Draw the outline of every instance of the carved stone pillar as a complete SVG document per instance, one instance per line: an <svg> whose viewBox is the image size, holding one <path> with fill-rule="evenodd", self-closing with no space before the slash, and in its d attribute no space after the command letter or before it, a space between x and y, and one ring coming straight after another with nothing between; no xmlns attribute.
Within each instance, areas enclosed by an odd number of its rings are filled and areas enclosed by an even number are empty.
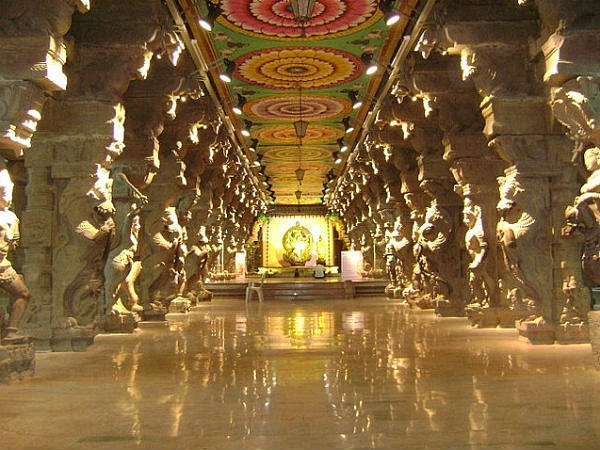
<svg viewBox="0 0 600 450"><path fill-rule="evenodd" d="M486 139L481 133L462 134L447 135L443 140L446 148L444 158L450 162L453 174L457 184L454 188L463 199L463 218L466 222L465 241L470 297L467 313L472 325L481 327L514 326L514 320L507 320L505 310L507 309L501 296L498 284L498 254L496 242L496 225L497 221L496 206L498 199L497 177L501 174L501 162L490 157Z"/></svg>
<svg viewBox="0 0 600 450"><path fill-rule="evenodd" d="M31 287L36 315L30 319L31 327L40 341L55 350L69 350L78 349L90 343L96 331L97 315L103 310L104 300L102 295L103 267L114 236L114 208L111 202L109 164L123 149L125 111L120 100L132 79L145 77L152 54L147 44L157 35L158 14L167 15L160 1L111 3L99 0L89 14L77 16L69 32L73 50L64 68L69 81L65 94L48 101L44 107L38 133L34 136L31 152L26 155L31 187L24 223L30 242L26 255L34 282Z"/></svg>
<svg viewBox="0 0 600 450"><path fill-rule="evenodd" d="M598 122L600 115L600 80L597 76L599 65L599 37L594 22L587 19L598 14L596 5L588 2L577 2L540 0L536 2L542 25L542 35L536 43L535 51L539 51L544 57L545 68L544 79L551 92L550 103L554 117L568 128L568 135L575 143L572 155L567 150L570 146L564 143L561 158L566 164L569 156L582 176L578 181L574 176L561 178L556 188L563 202L570 206L563 210L567 221L558 214L556 220L563 219L564 229L569 239L563 239L557 257L561 262L560 271L563 281L563 301L557 307L555 313L561 326L557 331L557 340L578 342L587 338L586 316L590 306L589 293L583 285L594 288L600 285L600 278L594 274L600 272L594 268L599 251L592 236L599 225L598 212L595 202L586 198L598 190L594 189L596 168L589 156L594 154L600 145L600 129ZM591 210L596 219L584 223L583 218ZM577 196L577 188L583 180L587 182L580 189L581 196ZM581 259L574 257L580 254L583 246L582 265L575 263ZM580 229L583 233L573 232Z"/></svg>
<svg viewBox="0 0 600 450"><path fill-rule="evenodd" d="M497 2L484 2L474 7L480 11L467 19L463 16L455 21L455 10L449 9L444 26L444 38L451 43L448 47L453 53L460 54L463 79L471 79L482 99L480 108L485 120L484 133L491 141L492 148L498 151L509 166L502 180L499 206L502 217L499 223L505 258L504 278L513 279L509 283L504 279L504 295L510 294L515 308L534 307L530 320L518 323L519 333L532 342L541 343L554 342L555 304L563 302L562 279L557 275L560 271L553 253L559 243L551 231L561 227L553 222L554 212L566 206L557 204L552 191L553 181L563 167L557 170L549 162L552 158L552 126L545 97L531 94L542 92L535 77L534 65L523 65L522 61L533 61L529 46L540 33L534 9L505 5L499 8ZM533 259L519 253L519 240L533 248L529 251L538 252L539 258ZM493 24L484 20L491 14L496 17Z"/></svg>

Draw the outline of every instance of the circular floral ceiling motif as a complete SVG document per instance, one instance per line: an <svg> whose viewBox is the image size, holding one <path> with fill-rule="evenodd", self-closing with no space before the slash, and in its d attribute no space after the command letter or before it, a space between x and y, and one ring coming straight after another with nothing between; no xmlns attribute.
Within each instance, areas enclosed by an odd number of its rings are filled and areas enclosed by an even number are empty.
<svg viewBox="0 0 600 450"><path fill-rule="evenodd" d="M352 111L352 107L349 101L331 96L315 95L296 95L294 96L271 96L249 101L244 107L244 112L250 117L261 120L270 120L293 121L301 119L306 120L316 119L323 120L329 120L341 117L348 114Z"/></svg>
<svg viewBox="0 0 600 450"><path fill-rule="evenodd" d="M302 163L301 167L306 171L303 182L311 181L311 177L315 181L321 182L324 176L313 177L311 174L324 174L331 168L333 161L332 164L318 163ZM282 175L289 174L294 174L294 172L298 167L298 165L291 165L288 163L284 163L280 164L270 164L267 171L274 181L276 178L283 178Z"/></svg>
<svg viewBox="0 0 600 450"><path fill-rule="evenodd" d="M352 81L360 76L363 64L359 57L347 52L331 48L327 49L315 47L296 47L294 48L277 48L247 53L236 60L236 76L246 83L267 88L281 90L297 90L301 87L305 89L320 89L329 88Z"/></svg>
<svg viewBox="0 0 600 450"><path fill-rule="evenodd" d="M265 159L269 159L283 161L297 162L301 158L302 161L320 161L328 158L331 159L332 152L328 147L310 146L306 146L302 145L300 153L298 147L298 146L272 147L271 148L261 149L261 153Z"/></svg>
<svg viewBox="0 0 600 450"><path fill-rule="evenodd" d="M298 138L295 133L295 130L292 124L287 125L271 126L265 127L252 132L252 137L258 139L260 143L269 144L298 144ZM318 124L309 124L305 136L302 140L303 143L325 143L334 141L343 136L343 131L334 127L326 126Z"/></svg>
<svg viewBox="0 0 600 450"><path fill-rule="evenodd" d="M294 17L289 0L222 0L221 5L223 13L219 22L231 28L240 28L236 31L251 35L266 36L277 38L323 38L334 33L354 33L373 24L378 18L377 0L316 0L311 18L303 24L299 23Z"/></svg>

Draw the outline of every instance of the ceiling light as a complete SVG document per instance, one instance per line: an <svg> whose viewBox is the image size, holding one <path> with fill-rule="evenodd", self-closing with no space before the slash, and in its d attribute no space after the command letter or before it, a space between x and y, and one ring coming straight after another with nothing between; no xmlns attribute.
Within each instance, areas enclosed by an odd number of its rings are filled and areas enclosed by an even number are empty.
<svg viewBox="0 0 600 450"><path fill-rule="evenodd" d="M297 22L303 23L309 20L312 16L314 5L315 7L316 0L290 0L291 7L295 18Z"/></svg>
<svg viewBox="0 0 600 450"><path fill-rule="evenodd" d="M357 92L355 91L350 91L348 94L348 96L352 104L352 108L355 109L357 109L361 107L362 105L362 101L358 99Z"/></svg>
<svg viewBox="0 0 600 450"><path fill-rule="evenodd" d="M348 150L348 146L344 143L343 138L339 138L337 141L337 142L339 146L339 150L340 152L344 152Z"/></svg>
<svg viewBox="0 0 600 450"><path fill-rule="evenodd" d="M295 196L298 201L300 201L302 195L302 191L298 189L298 190L295 191Z"/></svg>
<svg viewBox="0 0 600 450"><path fill-rule="evenodd" d="M223 62L225 69L223 72L221 72L219 76L221 80L229 84L232 80L232 76L233 72L235 69L235 63L232 61L228 59L224 59Z"/></svg>
<svg viewBox="0 0 600 450"><path fill-rule="evenodd" d="M295 171L296 178L299 182L303 180L305 172L305 169L303 169L300 167L298 167Z"/></svg>
<svg viewBox="0 0 600 450"><path fill-rule="evenodd" d="M344 129L346 134L351 133L353 130L354 132L354 126L350 124L350 118L348 117L344 117L346 118L342 119L342 124L344 125Z"/></svg>
<svg viewBox="0 0 600 450"><path fill-rule="evenodd" d="M246 119L244 120L245 128L241 130L241 134L246 137L250 137L250 128L252 127L253 123L250 121Z"/></svg>
<svg viewBox="0 0 600 450"><path fill-rule="evenodd" d="M365 72L367 75L371 75L377 72L378 70L378 66L376 62L373 62L373 54L371 53L363 53L361 56L361 60L365 66Z"/></svg>
<svg viewBox="0 0 600 450"><path fill-rule="evenodd" d="M394 11L394 0L381 0L379 6L384 15L384 20L387 26L392 26L400 20L400 14L398 11Z"/></svg>
<svg viewBox="0 0 600 450"><path fill-rule="evenodd" d="M222 11L218 3L214 3L211 1L207 1L206 4L208 12L205 17L201 17L198 22L201 27L207 31L212 31L216 19L222 12Z"/></svg>
<svg viewBox="0 0 600 450"><path fill-rule="evenodd" d="M259 143L258 139L252 139L251 142L250 147L249 145L248 150L252 152L256 152Z"/></svg>
<svg viewBox="0 0 600 450"><path fill-rule="evenodd" d="M247 101L245 97L238 93L237 96L238 101L236 106L233 106L232 109L233 112L238 115L242 115L243 113L243 107L246 103Z"/></svg>
<svg viewBox="0 0 600 450"><path fill-rule="evenodd" d="M293 123L295 131L296 136L299 138L303 138L306 134L307 129L308 125L308 122L302 120L298 120Z"/></svg>

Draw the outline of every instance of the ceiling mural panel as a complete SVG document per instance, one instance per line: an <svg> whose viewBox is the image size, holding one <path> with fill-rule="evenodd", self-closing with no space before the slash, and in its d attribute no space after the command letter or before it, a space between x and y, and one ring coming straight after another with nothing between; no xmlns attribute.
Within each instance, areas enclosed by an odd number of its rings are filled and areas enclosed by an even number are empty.
<svg viewBox="0 0 600 450"><path fill-rule="evenodd" d="M296 136L293 124L277 124L270 126L264 126L255 131L251 131L252 138L258 139L260 143L269 144L298 144L300 139ZM302 144L321 144L335 141L344 135L343 130L338 128L322 124L311 124L307 127L306 135L302 138Z"/></svg>
<svg viewBox="0 0 600 450"><path fill-rule="evenodd" d="M349 100L323 95L310 95L303 94L300 100L299 96L288 96L274 95L261 98L247 102L243 108L246 115L252 119L270 121L284 121L291 122L302 119L307 120L330 120L339 119L349 114L352 110L352 106Z"/></svg>
<svg viewBox="0 0 600 450"><path fill-rule="evenodd" d="M236 60L236 68L235 77L248 84L276 90L323 89L332 88L356 80L364 70L364 65L359 57L354 56L350 53L333 49L314 47L298 47L296 48L277 48L252 52L245 55Z"/></svg>
<svg viewBox="0 0 600 450"><path fill-rule="evenodd" d="M295 204L317 205L326 203L326 190L343 171L350 151L343 152L341 147L357 148L360 130L369 109L378 95L390 63L390 59L402 38L402 28L388 27L384 22L383 2L388 8L399 9L404 0L179 0L189 20L199 23L198 18L214 19L210 31L195 26L195 38L220 104L234 131L233 139L248 159L249 166L261 185L265 187L265 197L271 206ZM366 75L366 67L375 61L382 67L377 75ZM218 74L226 70L230 76L230 82L222 82ZM313 5L305 15L295 13L295 9ZM296 174L298 169L304 170L303 178ZM352 124L356 131L346 133ZM363 106L354 103L362 99Z"/></svg>
<svg viewBox="0 0 600 450"><path fill-rule="evenodd" d="M321 161L331 157L331 150L329 147L319 146L302 146L302 151L300 152L298 146L289 146L281 147L270 147L264 150L263 155L263 160L280 161L298 161L300 155L302 161Z"/></svg>
<svg viewBox="0 0 600 450"><path fill-rule="evenodd" d="M377 18L377 0L320 0L316 2L309 20L301 24L295 17L288 0L231 0L222 2L224 24L234 31L251 36L288 39L317 38L323 39L335 34L345 34L356 33L359 29L370 27Z"/></svg>

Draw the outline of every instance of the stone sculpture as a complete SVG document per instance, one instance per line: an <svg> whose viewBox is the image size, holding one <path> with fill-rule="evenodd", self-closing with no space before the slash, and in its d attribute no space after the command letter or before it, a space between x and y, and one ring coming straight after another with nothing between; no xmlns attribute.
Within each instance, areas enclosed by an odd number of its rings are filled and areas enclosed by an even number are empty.
<svg viewBox="0 0 600 450"><path fill-rule="evenodd" d="M581 232L584 240L583 245L581 261L583 274L587 277L588 283L594 286L600 286L600 149L593 147L584 151L584 160L586 169L591 173L580 190L581 194L575 199L573 205L568 206L565 211L566 225L562 231L564 235L572 235L576 230Z"/></svg>
<svg viewBox="0 0 600 450"><path fill-rule="evenodd" d="M28 337L19 333L19 326L30 298L30 294L22 276L16 272L8 258L9 252L17 246L20 238L19 225L19 218L9 209L12 199L13 184L7 170L2 162L0 173L0 287L13 297L10 305L8 320L4 328L4 313L0 309L0 331L2 338L2 344L17 344L26 341Z"/></svg>
<svg viewBox="0 0 600 450"><path fill-rule="evenodd" d="M146 158L145 164L136 166L130 164L120 163L113 164L111 174L113 178L112 189L112 197L116 212L114 217L118 228L118 232L115 237L116 242L108 255L104 270L105 331L132 331L135 327L143 308L139 303L139 296L136 290L135 284L142 268L138 253L138 242L140 226L140 211L148 202L148 198L140 191L149 185L158 170L152 158Z"/></svg>
<svg viewBox="0 0 600 450"><path fill-rule="evenodd" d="M472 203L469 199L465 199L465 204L463 210L463 221L467 228L465 235L465 244L470 260L468 266L469 286L471 294L471 305L484 306L490 306L490 298L495 290L495 283L488 272L486 267L489 245L484 231L481 214L481 208L477 205Z"/></svg>

